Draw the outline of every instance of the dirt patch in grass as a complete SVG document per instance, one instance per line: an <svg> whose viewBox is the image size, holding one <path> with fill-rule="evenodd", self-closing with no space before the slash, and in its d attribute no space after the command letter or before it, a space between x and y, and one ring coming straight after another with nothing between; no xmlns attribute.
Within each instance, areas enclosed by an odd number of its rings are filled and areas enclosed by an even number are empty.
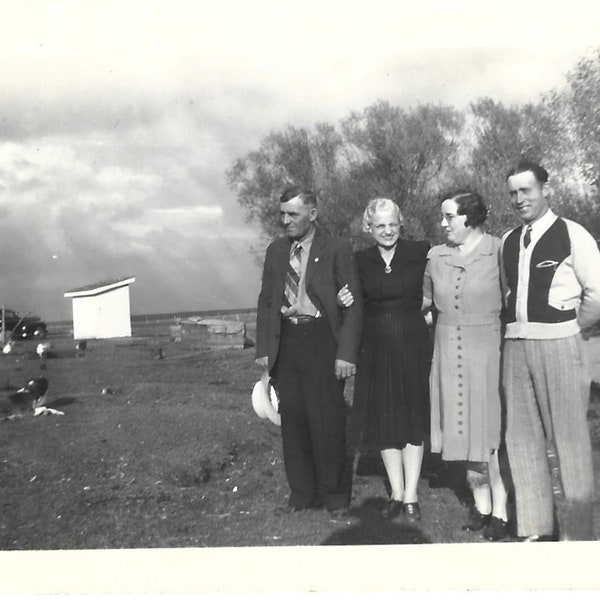
<svg viewBox="0 0 600 600"><path fill-rule="evenodd" d="M146 323L143 336L128 340L90 341L84 356L76 356L72 338L51 332L54 356L42 366L29 343L22 343L15 354L0 356L0 395L5 402L8 393L35 376L46 376L50 382L48 406L62 409L64 416L42 416L0 421L0 550L195 547L483 542L478 534L460 531L468 511L461 473L443 467L428 455L419 490L424 519L420 524L383 522L377 513L387 500L384 482L376 462L354 477L352 509L356 521L350 525L331 523L325 510L309 511L278 517L273 509L286 503L288 490L283 469L279 428L256 417L250 403L251 388L260 374L253 361L253 348L239 350L196 348L151 333ZM596 469L600 468L600 399L591 402L589 416ZM596 534L600 533L600 511L596 511Z"/></svg>

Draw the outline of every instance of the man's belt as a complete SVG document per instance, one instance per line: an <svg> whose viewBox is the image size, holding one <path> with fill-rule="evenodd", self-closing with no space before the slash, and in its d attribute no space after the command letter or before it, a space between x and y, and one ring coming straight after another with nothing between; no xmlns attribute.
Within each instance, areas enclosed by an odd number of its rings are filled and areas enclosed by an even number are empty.
<svg viewBox="0 0 600 600"><path fill-rule="evenodd" d="M310 315L296 315L289 317L285 318L284 320L289 323L295 325L307 324L312 323L321 318L321 316L317 317Z"/></svg>

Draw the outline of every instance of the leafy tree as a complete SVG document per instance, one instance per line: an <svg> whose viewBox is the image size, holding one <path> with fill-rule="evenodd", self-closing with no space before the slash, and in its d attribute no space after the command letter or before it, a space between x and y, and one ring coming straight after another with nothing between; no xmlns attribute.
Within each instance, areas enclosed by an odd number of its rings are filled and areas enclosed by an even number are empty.
<svg viewBox="0 0 600 600"><path fill-rule="evenodd" d="M446 106L420 105L410 110L405 110L380 101L368 107L361 113L354 113L341 124L348 143L359 149L362 184L363 207L367 199L377 196L390 197L398 203L404 215L408 234L417 237L430 237L437 227L437 210L435 206L435 198L444 174L457 159L457 141L463 127L463 118L455 109ZM432 218L432 208L436 215Z"/></svg>
<svg viewBox="0 0 600 600"><path fill-rule="evenodd" d="M332 124L320 123L311 130L289 126L279 132L273 132L262 141L259 149L238 160L226 173L228 184L236 192L239 202L246 212L248 218L260 223L267 238L270 239L280 233L278 209L278 199L285 187L296 184L313 189L320 197L319 220L327 230L340 235L347 234L356 211L351 202L354 196L349 178L349 159L345 155L344 139Z"/></svg>
<svg viewBox="0 0 600 600"><path fill-rule="evenodd" d="M360 231L362 213L368 199L378 196L387 196L397 201L406 216L408 233L420 237L432 230L430 207L442 171L454 158L462 122L460 115L452 108L424 105L407 112L384 102L378 102L359 113L350 115L338 128L330 124L319 123L310 131L289 126L281 132L273 132L263 140L259 149L238 160L226 174L229 185L236 193L249 218L260 222L267 237L271 238L279 231L277 198L285 186L295 183L312 188L320 195L319 219L324 228L335 234L351 238L359 246L364 238Z"/></svg>
<svg viewBox="0 0 600 600"><path fill-rule="evenodd" d="M245 157L237 160L233 166L225 173L229 185L236 192L239 203L246 212L248 219L261 223L266 236L273 237L278 231L278 206L276 200L285 186L291 185L296 181L308 181L310 186L314 180L314 176L310 148L309 132L302 128L289 127L280 132L272 132L262 142L258 150L251 152Z"/></svg>
<svg viewBox="0 0 600 600"><path fill-rule="evenodd" d="M563 89L547 94L544 99L548 111L551 115L560 134L555 140L549 163L553 170L553 201L563 215L581 223L598 239L600 239L600 48L593 53L580 60L575 67L567 76L567 86Z"/></svg>
<svg viewBox="0 0 600 600"><path fill-rule="evenodd" d="M508 202L505 177L509 169L514 166L523 158L544 163L545 148L549 145L546 140L550 135L552 120L540 104L529 104L522 106L506 106L489 98L483 98L470 105L471 123L471 147L470 158L463 169L462 178L482 194L490 210L488 225L493 234L499 235L516 224L516 219Z"/></svg>
<svg viewBox="0 0 600 600"><path fill-rule="evenodd" d="M363 245L365 238L361 233L362 213L368 200L378 196L390 197L399 204L405 216L407 237L428 238L435 242L441 241L439 222L439 196L445 189L468 186L477 189L490 207L489 230L498 236L518 223L507 200L505 175L522 158L542 162L549 172L553 206L559 214L583 223L596 237L600 239L600 49L592 56L581 60L567 77L566 88L543 95L539 102L518 106L507 106L490 98L480 98L462 113L450 106L424 104L406 110L382 100L350 115L337 124L319 123L310 129L288 126L265 137L257 150L239 159L225 174L248 218L261 223L266 241L280 233L277 200L284 187L295 184L313 188L320 196L319 222L327 231L352 239L355 246Z"/></svg>
<svg viewBox="0 0 600 600"><path fill-rule="evenodd" d="M592 56L581 59L576 66L567 76L568 87L563 94L569 106L573 120L576 142L581 148L584 161L584 173L589 183L599 189L600 185L600 49L597 49Z"/></svg>

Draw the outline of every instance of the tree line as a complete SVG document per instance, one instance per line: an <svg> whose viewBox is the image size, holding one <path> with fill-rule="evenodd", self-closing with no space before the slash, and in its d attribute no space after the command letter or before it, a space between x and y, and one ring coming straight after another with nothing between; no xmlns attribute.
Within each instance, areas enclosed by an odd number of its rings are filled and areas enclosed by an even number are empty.
<svg viewBox="0 0 600 600"><path fill-rule="evenodd" d="M378 196L389 197L398 203L405 218L405 233L407 237L441 242L439 203L445 189L468 186L481 192L490 210L488 227L491 234L499 235L517 224L507 200L505 177L508 169L521 159L534 160L544 165L550 174L551 206L560 215L581 223L600 240L600 51L599 47L580 60L568 74L563 88L545 93L537 103L507 106L489 97L480 98L462 111L444 104L420 104L407 109L380 100L334 124L320 121L309 128L289 125L266 136L257 149L238 159L226 172L227 181L249 219L259 222L266 239L272 239L279 231L277 199L286 185L297 184L310 187L320 195L319 224L330 233L351 239L356 248L365 241L361 232L362 212L368 200Z"/></svg>

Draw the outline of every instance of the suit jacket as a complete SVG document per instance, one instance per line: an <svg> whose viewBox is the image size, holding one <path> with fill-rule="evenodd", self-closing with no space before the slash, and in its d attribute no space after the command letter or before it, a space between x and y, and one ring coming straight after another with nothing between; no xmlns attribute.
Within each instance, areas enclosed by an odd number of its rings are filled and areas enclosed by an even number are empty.
<svg viewBox="0 0 600 600"><path fill-rule="evenodd" d="M324 233L317 228L311 247L306 272L306 291L311 301L329 323L337 343L337 358L356 364L362 321L362 297L357 269L355 264L352 250L349 243ZM291 243L289 238L285 237L273 241L267 249L264 264L261 290L258 299L256 357L268 356L269 372L274 368L278 353L281 323L281 308L283 301L286 272L288 268ZM337 291L347 283L355 301L351 307L343 309L337 305Z"/></svg>

